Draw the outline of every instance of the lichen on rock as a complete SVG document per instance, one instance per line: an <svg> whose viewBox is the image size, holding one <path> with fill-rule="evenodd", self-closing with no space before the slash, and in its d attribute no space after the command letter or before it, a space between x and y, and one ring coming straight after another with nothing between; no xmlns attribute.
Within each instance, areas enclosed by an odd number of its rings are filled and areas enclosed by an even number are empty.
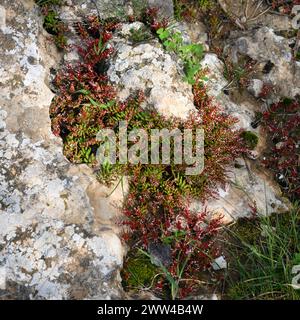
<svg viewBox="0 0 300 320"><path fill-rule="evenodd" d="M49 89L47 80L50 68L59 62L60 56L48 41L36 8L30 0L26 1L5 1L0 8L0 37L3 41L0 66L1 73L0 116L0 266L6 270L6 286L5 295L12 298L31 299L81 299L122 297L118 272L122 265L123 249L113 221L124 195L120 190L113 194L113 198L108 197L110 192L103 190L100 194L93 186L98 183L91 169L85 166L73 167L63 156L61 142L53 136L50 126L49 106L54 95ZM100 215L104 207L111 212L104 221ZM98 195L102 199L101 206L94 200Z"/></svg>
<svg viewBox="0 0 300 320"><path fill-rule="evenodd" d="M148 107L152 107L161 114L167 117L173 116L186 119L191 111L195 110L193 100L192 87L183 80L183 74L179 64L174 60L170 54L165 52L161 44L156 39L138 44L132 44L127 41L130 30L141 27L140 23L134 23L130 25L124 24L118 34L112 40L112 44L115 49L116 53L112 59L108 73L109 80L120 88L119 97L124 100L132 93L137 90L141 90L147 94Z"/></svg>

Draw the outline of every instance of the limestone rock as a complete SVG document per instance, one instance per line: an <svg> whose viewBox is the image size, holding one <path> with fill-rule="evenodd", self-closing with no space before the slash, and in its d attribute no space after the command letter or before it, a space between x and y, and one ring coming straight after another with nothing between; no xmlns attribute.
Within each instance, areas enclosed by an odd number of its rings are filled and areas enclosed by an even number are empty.
<svg viewBox="0 0 300 320"><path fill-rule="evenodd" d="M239 121L236 126L238 129L242 128L246 130L253 130L251 123L255 117L255 110L254 106L250 103L246 101L242 103L237 104L232 101L229 96L224 93L224 89L225 89L228 83L223 74L224 70L224 65L222 61L216 56L218 55L207 53L202 62L202 67L209 69L207 86L208 90L208 94L214 98L216 102L218 102L225 112L237 118Z"/></svg>
<svg viewBox="0 0 300 320"><path fill-rule="evenodd" d="M43 31L41 19L33 1L25 0L10 1L3 0L0 7L0 23L1 53L0 70L1 74L0 109L0 269L5 272L5 284L1 286L1 294L11 298L30 299L101 299L120 298L123 294L120 283L119 270L122 266L123 248L113 221L117 215L119 202L124 198L119 188L112 196L108 197L107 191L101 189L91 169L85 166L73 166L63 157L61 140L54 137L50 130L49 108L53 95L48 86L49 69L57 64L61 57L47 39L47 34Z"/></svg>
<svg viewBox="0 0 300 320"><path fill-rule="evenodd" d="M289 202L282 200L280 188L271 178L266 176L266 174L259 172L252 166L248 163L247 168L235 168L229 175L230 180L225 189L219 189L217 199L212 199L203 205L198 202L194 202L191 209L202 210L205 206L215 216L223 216L222 222L225 224L231 223L231 222L243 217L251 217L255 211L259 215L266 216L275 212L279 213L289 211Z"/></svg>
<svg viewBox="0 0 300 320"><path fill-rule="evenodd" d="M213 270L218 271L223 269L227 269L227 262L224 256L219 256L221 257L216 258L212 264L212 266Z"/></svg>
<svg viewBox="0 0 300 320"><path fill-rule="evenodd" d="M159 42L154 39L145 43L130 44L126 39L128 33L128 29L137 27L136 23L128 26L125 24L119 34L112 39L112 44L116 51L116 54L110 62L110 67L108 71L109 80L120 87L119 98L126 99L133 91L140 90L144 92L148 95L147 102L163 115L167 117L172 116L179 117L185 119L191 111L195 110L191 85L184 82L182 71L177 63L170 54L166 53Z"/></svg>
<svg viewBox="0 0 300 320"><path fill-rule="evenodd" d="M171 19L174 17L174 8L173 1L171 0L163 0L165 1L157 0L147 0L148 6L151 7L155 7L159 8L159 11L162 16L166 18Z"/></svg>
<svg viewBox="0 0 300 320"><path fill-rule="evenodd" d="M219 3L223 10L226 12L233 22L242 29L252 28L256 28L263 25L275 29L276 31L289 30L293 28L292 24L292 20L289 16L285 15L278 15L275 13L271 12L271 6L269 6L263 1L249 0L245 1L225 0L218 0Z"/></svg>
<svg viewBox="0 0 300 320"><path fill-rule="evenodd" d="M208 210L217 215L223 215L223 223L228 223L241 217L251 216L253 212L251 208L256 207L259 214L264 215L288 210L290 204L282 202L280 189L276 182L266 176L257 170L254 164L243 161L244 164L236 166L229 174L229 181L225 190L219 189L219 198L210 200L206 203ZM227 86L227 81L223 75L224 65L215 54L206 54L201 66L209 68L208 80L207 84L208 94L214 98L220 105L226 113L235 117L239 120L237 127L239 129L250 130L254 132L262 139L259 129L253 129L251 123L255 117L255 112L257 107L247 100L238 104L233 102L230 97L223 92L223 88ZM259 156L259 152L256 150L252 152L256 160ZM204 207L200 204L195 203L193 208L200 209Z"/></svg>
<svg viewBox="0 0 300 320"><path fill-rule="evenodd" d="M257 99L259 97L262 91L264 84L262 80L258 79L252 79L249 84L248 88L247 88L251 94L252 93Z"/></svg>
<svg viewBox="0 0 300 320"><path fill-rule="evenodd" d="M237 38L232 39L231 47L233 51L233 58L236 54L240 54L248 56L262 64L262 69L267 66L269 66L262 77L262 82L271 84L274 88L274 91L278 97L288 97L293 98L300 94L300 62L294 61L292 49L291 49L289 40L283 37L276 35L274 31L267 27L263 27L254 32L247 33L243 36L238 35Z"/></svg>
<svg viewBox="0 0 300 320"><path fill-rule="evenodd" d="M121 20L125 20L126 16L131 15L136 15L140 14L142 10L148 7L156 7L159 9L159 13L162 18L166 18L172 20L174 16L174 8L172 0L163 0L165 1L157 0L97 0L93 1L79 0L67 0L64 4L60 10L61 14L60 17L66 21L70 22L74 20L77 21L81 18L85 17L89 15L98 15L103 19L113 18L117 18Z"/></svg>

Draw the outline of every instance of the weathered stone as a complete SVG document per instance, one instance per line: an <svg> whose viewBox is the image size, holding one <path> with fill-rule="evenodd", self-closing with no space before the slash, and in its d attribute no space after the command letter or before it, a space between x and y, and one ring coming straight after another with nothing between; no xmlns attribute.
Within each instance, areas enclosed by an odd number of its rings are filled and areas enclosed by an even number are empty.
<svg viewBox="0 0 300 320"><path fill-rule="evenodd" d="M202 66L209 69L207 86L208 90L208 94L214 98L216 102L218 102L225 112L237 118L238 122L236 126L238 128L242 128L246 130L252 130L251 123L255 117L255 108L252 104L247 101L237 104L232 101L229 96L224 93L224 89L227 87L228 83L223 74L224 70L224 65L222 61L214 54L206 54L202 62Z"/></svg>
<svg viewBox="0 0 300 320"><path fill-rule="evenodd" d="M225 189L226 190L220 188L218 192L218 198L209 200L204 205L198 202L193 203L192 209L201 210L205 207L211 212L213 216L223 216L222 223L227 224L242 217L251 217L255 212L259 215L265 216L274 213L286 212L289 208L290 205L288 201L285 202L282 198L280 189L276 182L265 174L256 170L255 166L248 163L246 168L234 168L229 175L229 181Z"/></svg>
<svg viewBox="0 0 300 320"><path fill-rule="evenodd" d="M1 75L0 110L0 268L6 272L5 295L12 298L41 299L61 299L74 298L78 299L101 298L105 299L121 297L122 293L118 271L122 267L123 249L113 221L118 214L118 207L124 195L119 188L108 198L108 190L101 189L91 169L86 166L73 166L62 155L62 142L53 136L50 129L49 108L53 95L48 86L49 69L59 63L60 57L47 39L47 35L42 27L42 20L30 0L12 2L4 0L0 9L0 37L2 42L0 68Z"/></svg>
<svg viewBox="0 0 300 320"><path fill-rule="evenodd" d="M173 1L171 0L163 0L165 1L157 0L147 0L149 7L155 7L159 8L159 12L162 16L166 18L171 19L174 17L174 8Z"/></svg>
<svg viewBox="0 0 300 320"><path fill-rule="evenodd" d="M242 29L251 28L256 28L263 25L271 28L277 31L287 30L291 30L293 28L292 24L292 20L289 16L285 15L280 15L271 12L271 6L269 6L263 1L249 0L245 1L225 0L218 0L219 3L223 10L228 14L232 21L236 23L236 25Z"/></svg>
<svg viewBox="0 0 300 320"><path fill-rule="evenodd" d="M252 94L257 98L259 97L262 92L262 91L264 84L262 80L258 79L252 79L249 84L248 88L247 88L251 94Z"/></svg>
<svg viewBox="0 0 300 320"><path fill-rule="evenodd" d="M216 258L212 264L212 266L213 270L218 271L223 269L227 269L227 262L224 256L219 256L221 257Z"/></svg>
<svg viewBox="0 0 300 320"><path fill-rule="evenodd" d="M266 67L261 79L264 83L268 83L273 86L273 90L277 97L295 97L300 94L300 62L294 61L292 49L291 49L289 40L283 37L276 35L273 30L266 27L262 27L255 32L250 34L246 33L245 36L240 37L240 35L232 41L233 58L238 54L246 55L261 63L262 69Z"/></svg>
<svg viewBox="0 0 300 320"><path fill-rule="evenodd" d="M116 18L124 21L128 15L133 15L138 16L145 8L150 7L157 7L159 10L159 14L162 18L166 18L172 20L174 16L174 8L172 0L163 0L165 1L157 0L97 0L93 1L79 0L67 0L60 10L61 14L60 17L66 21L72 22L73 20L77 21L81 18L91 15L99 15L101 19Z"/></svg>
<svg viewBox="0 0 300 320"><path fill-rule="evenodd" d="M195 110L191 85L184 82L182 71L179 66L170 54L166 53L159 42L154 39L146 43L131 44L126 41L126 37L129 29L137 27L136 23L129 26L125 24L117 36L112 39L112 44L116 51L116 54L111 61L108 75L111 82L119 86L120 90L119 95L120 99L126 99L129 95L135 91L140 90L144 92L148 95L148 106L153 106L158 112L167 117L174 116L185 119L191 111Z"/></svg>
<svg viewBox="0 0 300 320"><path fill-rule="evenodd" d="M148 249L149 253L151 257L151 262L155 265L159 267L163 266L167 267L171 265L172 263L172 254L171 247L168 245L161 244L157 243L150 243Z"/></svg>

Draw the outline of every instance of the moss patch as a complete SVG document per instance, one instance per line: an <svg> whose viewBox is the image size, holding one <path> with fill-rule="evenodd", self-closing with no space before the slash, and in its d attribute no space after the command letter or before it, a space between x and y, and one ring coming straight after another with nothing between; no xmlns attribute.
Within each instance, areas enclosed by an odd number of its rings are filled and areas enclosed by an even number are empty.
<svg viewBox="0 0 300 320"><path fill-rule="evenodd" d="M153 265L148 257L140 252L135 250L129 253L123 269L122 271L123 285L126 290L130 290L140 288L145 288L153 286L155 281L155 277L159 272L157 267Z"/></svg>
<svg viewBox="0 0 300 320"><path fill-rule="evenodd" d="M244 131L241 135L242 139L243 139L247 146L250 150L254 150L257 147L259 140L258 136L254 133L250 131Z"/></svg>

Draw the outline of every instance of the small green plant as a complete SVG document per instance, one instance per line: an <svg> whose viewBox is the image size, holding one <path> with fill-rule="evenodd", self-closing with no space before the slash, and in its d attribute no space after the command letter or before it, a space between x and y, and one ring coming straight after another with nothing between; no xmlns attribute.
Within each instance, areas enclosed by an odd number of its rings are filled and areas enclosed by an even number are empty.
<svg viewBox="0 0 300 320"><path fill-rule="evenodd" d="M174 277L172 274L162 263L160 263L158 268L159 268L169 284L170 290L170 295L172 300L176 300L178 297L180 287L180 283L186 267L188 262L189 262L191 255L187 255L183 261L182 265L177 264L176 270L176 274ZM150 261L154 259L151 255L144 251L140 250L144 255L150 259ZM178 257L178 261L180 262L180 257Z"/></svg>
<svg viewBox="0 0 300 320"><path fill-rule="evenodd" d="M129 40L133 42L134 43L139 43L150 39L151 37L150 33L144 28L134 29L133 27L131 30L130 28L130 33Z"/></svg>
<svg viewBox="0 0 300 320"><path fill-rule="evenodd" d="M223 57L224 67L223 75L228 82L227 89L232 88L244 88L248 85L252 75L256 71L255 68L256 61L253 60L249 58L242 58L236 63L232 63L227 57Z"/></svg>
<svg viewBox="0 0 300 320"><path fill-rule="evenodd" d="M175 52L182 60L184 64L185 77L185 81L186 81L190 84L194 85L196 81L196 76L202 68L200 63L203 57L204 50L202 44L184 44L181 32L173 32L169 29L161 28L157 31L160 40L161 40L167 51Z"/></svg>
<svg viewBox="0 0 300 320"><path fill-rule="evenodd" d="M155 283L155 281L159 275L159 268L152 264L149 257L139 250L132 250L128 255L123 268L122 273L123 285L127 290L152 288Z"/></svg>
<svg viewBox="0 0 300 320"><path fill-rule="evenodd" d="M241 136L244 141L249 149L252 150L253 150L257 147L259 140L258 136L254 133L250 131L245 131L241 133Z"/></svg>
<svg viewBox="0 0 300 320"><path fill-rule="evenodd" d="M40 9L44 17L44 21L43 26L46 31L53 36L54 42L59 49L65 49L67 46L67 39L65 34L68 29L66 25L62 21L59 17L56 8L62 4L62 0L35 0L36 4L42 9Z"/></svg>
<svg viewBox="0 0 300 320"><path fill-rule="evenodd" d="M53 10L49 10L47 14L44 19L44 27L48 33L52 34L53 35L58 35L61 23L61 21L58 17L58 13Z"/></svg>
<svg viewBox="0 0 300 320"><path fill-rule="evenodd" d="M177 21L181 21L183 17L182 17L185 10L185 4L183 4L181 0L173 0L174 8L174 14L175 18Z"/></svg>
<svg viewBox="0 0 300 320"><path fill-rule="evenodd" d="M251 219L246 221L242 220L228 230L230 238L229 245L229 255L230 259L228 281L229 288L228 293L229 298L241 300L247 299L260 300L300 300L300 292L292 287L292 281L294 276L292 272L293 267L298 263L300 248L300 211L297 205L290 213L282 214L274 214L269 217L263 217Z"/></svg>
<svg viewBox="0 0 300 320"><path fill-rule="evenodd" d="M213 1L209 0L198 0L198 3L201 9L206 10L212 7L213 5Z"/></svg>

